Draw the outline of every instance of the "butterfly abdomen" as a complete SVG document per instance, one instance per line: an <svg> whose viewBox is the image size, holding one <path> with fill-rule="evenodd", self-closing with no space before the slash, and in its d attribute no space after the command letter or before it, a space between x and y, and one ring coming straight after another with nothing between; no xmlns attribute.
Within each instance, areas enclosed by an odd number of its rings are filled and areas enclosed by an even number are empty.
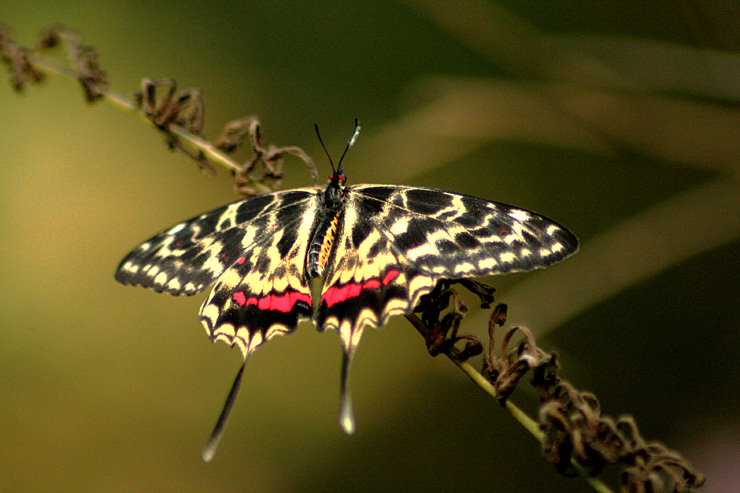
<svg viewBox="0 0 740 493"><path fill-rule="evenodd" d="M325 269L337 235L337 230L339 222L343 209L340 208L319 218L308 251L306 262L306 273L307 279L324 278Z"/></svg>
<svg viewBox="0 0 740 493"><path fill-rule="evenodd" d="M337 237L337 231L340 219L343 214L345 203L344 175L332 175L330 182L324 192L323 202L317 213L306 257L306 280L324 279L325 269L333 248L334 242Z"/></svg>

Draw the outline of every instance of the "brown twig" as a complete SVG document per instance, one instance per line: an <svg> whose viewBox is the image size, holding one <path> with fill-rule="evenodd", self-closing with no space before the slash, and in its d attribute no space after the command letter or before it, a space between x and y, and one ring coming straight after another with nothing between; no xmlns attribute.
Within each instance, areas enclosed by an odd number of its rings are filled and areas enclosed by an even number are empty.
<svg viewBox="0 0 740 493"><path fill-rule="evenodd" d="M431 355L445 354L477 384L490 394L541 442L543 456L555 466L558 472L567 476L581 475L596 491L608 491L607 486L596 478L607 466L622 465L622 491L685 491L703 486L704 478L685 459L659 442L643 440L632 417L626 416L616 419L601 415L599 403L593 394L576 390L572 384L560 378L557 356L538 347L531 331L524 327L515 327L505 332L499 350L496 346L495 331L505 324L507 307L501 304L494 308L489 320L489 338L487 351L483 351L483 367L480 374L464 361L482 351L484 344L474 336L458 335L461 320L468 311L457 292L450 287L454 282L445 281L423 299L416 311L422 318L413 313L406 317L423 336ZM524 376L531 371L533 376L530 383L537 390L540 400L538 426L508 399ZM461 285L478 296L485 307L487 300L480 293L493 294L493 288L484 289L481 283L466 279ZM461 351L455 345L463 339L467 346ZM516 336L521 336L520 343L514 344ZM473 352L467 349L478 346Z"/></svg>
<svg viewBox="0 0 740 493"><path fill-rule="evenodd" d="M110 91L106 73L101 70L98 55L92 46L82 45L78 33L60 24L53 25L43 31L35 49L23 47L14 41L7 26L0 24L0 60L6 64L11 74L11 83L16 90L22 90L28 83L38 82L51 72L75 78L80 82L86 101L91 103L104 100L142 117L165 135L167 144L171 149L181 151L197 162L202 170L214 173L216 165L227 169L235 176L236 190L246 196L272 192L279 186L283 175L282 166L285 156L292 155L304 161L309 168L313 179L317 178L316 166L311 158L300 148L292 146L279 148L272 145L265 146L262 140L259 120L251 117L228 123L215 146L201 136L204 122L204 108L200 91L195 88L178 93L176 82L171 79L161 80L143 79L141 91L134 93L133 102ZM250 137L253 154L244 164L238 164L229 155L238 148L246 133ZM64 48L69 66L63 66L43 56L51 50L59 47ZM164 89L164 97L158 97L158 89ZM260 165L263 172L256 171Z"/></svg>

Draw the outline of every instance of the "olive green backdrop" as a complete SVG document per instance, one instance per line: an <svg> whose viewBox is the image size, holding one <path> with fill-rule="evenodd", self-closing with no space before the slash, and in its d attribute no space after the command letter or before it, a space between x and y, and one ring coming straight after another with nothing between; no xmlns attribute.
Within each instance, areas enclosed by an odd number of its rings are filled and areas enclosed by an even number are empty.
<svg viewBox="0 0 740 493"><path fill-rule="evenodd" d="M548 271L493 279L500 301L509 302L511 323L527 325L539 333L541 345L560 354L565 378L597 394L606 414L634 414L644 435L679 450L707 475L713 492L739 487L736 459L740 451L740 302L740 201L738 88L740 15L730 2L464 2L419 1L293 2L2 2L0 17L29 46L43 27L59 21L75 28L98 50L115 92L130 94L144 77L177 79L181 87L204 90L207 136L214 138L226 121L253 113L261 118L268 143L301 146L318 162L322 181L330 171L312 130L316 122L334 155L340 154L357 116L364 130L345 162L350 182L414 184L456 190L536 210L564 224L583 240L580 254ZM449 362L428 356L422 339L402 318L364 336L352 370L357 432L347 437L337 425L340 349L336 333L318 334L309 324L264 346L249 360L241 393L215 462L206 465L199 456L241 361L239 352L208 341L196 315L204 296L176 298L114 283L113 270L129 250L163 228L238 197L226 172L209 179L183 156L167 151L160 136L141 121L103 102L92 107L83 102L76 82L53 76L17 95L4 83L0 92L0 490L171 491L570 491L587 489L581 480L560 478L540 456L537 443ZM288 161L285 188L305 185L311 179L302 162ZM485 314L473 313L463 326L469 333L485 334ZM522 385L514 398L534 410L534 395Z"/></svg>

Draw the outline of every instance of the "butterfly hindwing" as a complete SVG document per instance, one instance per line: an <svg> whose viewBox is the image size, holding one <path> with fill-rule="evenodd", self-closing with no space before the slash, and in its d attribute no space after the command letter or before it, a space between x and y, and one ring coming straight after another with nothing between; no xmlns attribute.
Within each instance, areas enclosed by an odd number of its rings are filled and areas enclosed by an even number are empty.
<svg viewBox="0 0 740 493"><path fill-rule="evenodd" d="M304 272L304 267L308 245L321 195L316 193L310 201L303 201L284 206L273 216L276 226L262 232L261 238L246 249L231 267L221 276L201 308L201 320L212 340L220 340L240 348L245 358L259 345L274 336L292 332L300 320L310 318L312 311L311 293Z"/></svg>
<svg viewBox="0 0 740 493"><path fill-rule="evenodd" d="M379 202L366 200L351 188L345 198L345 205L339 225L334 250L327 269L316 320L317 326L323 329L334 329L339 332L346 350L354 348L359 340L359 334L364 326L378 327L384 325L390 316L409 313L420 298L434 287L434 281L428 276L410 267L403 255L393 244L393 238L385 229L381 220L383 208Z"/></svg>

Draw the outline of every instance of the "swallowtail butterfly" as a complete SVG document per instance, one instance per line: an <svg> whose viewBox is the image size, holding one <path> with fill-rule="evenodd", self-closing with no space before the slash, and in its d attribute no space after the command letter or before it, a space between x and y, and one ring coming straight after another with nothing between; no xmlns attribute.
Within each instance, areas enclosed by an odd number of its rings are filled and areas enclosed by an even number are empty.
<svg viewBox="0 0 740 493"><path fill-rule="evenodd" d="M464 194L428 188L388 185L347 185L342 160L358 133L359 125L326 185L276 192L240 200L182 222L149 239L123 259L114 278L123 284L138 285L175 295L193 295L216 283L201 308L200 318L210 339L239 347L245 360L257 347L275 336L292 333L301 320L311 320L319 331L330 329L338 331L343 347L341 425L349 433L355 430L347 384L349 363L365 328L383 326L391 316L410 313L424 295L430 292L439 281L504 274L547 267L578 251L578 240L571 232L549 219L527 210ZM212 458L241 380L242 365L203 457Z"/></svg>

